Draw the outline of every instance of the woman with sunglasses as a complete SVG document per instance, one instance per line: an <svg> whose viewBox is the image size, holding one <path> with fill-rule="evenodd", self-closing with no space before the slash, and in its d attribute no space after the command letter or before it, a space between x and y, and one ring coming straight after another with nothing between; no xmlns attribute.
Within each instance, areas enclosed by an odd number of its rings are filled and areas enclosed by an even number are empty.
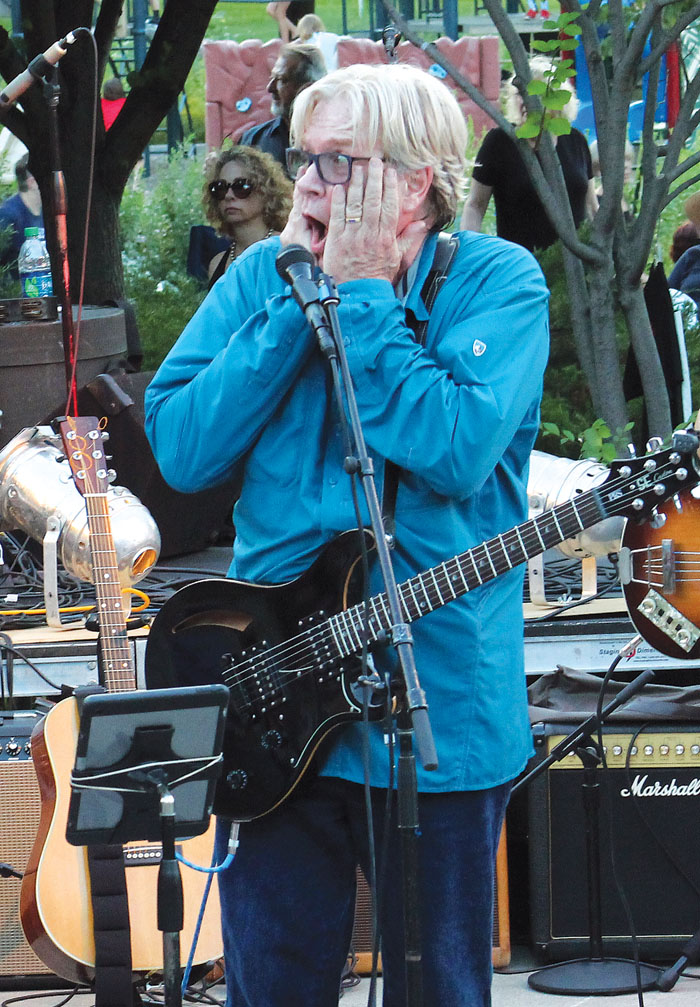
<svg viewBox="0 0 700 1007"><path fill-rule="evenodd" d="M203 195L204 206L207 218L222 236L230 239L229 247L212 258L208 268L209 290L224 273L230 264L251 244L281 231L287 220L291 205L292 185L279 164L269 155L255 148L244 146L233 146L221 150L207 159Z"/></svg>

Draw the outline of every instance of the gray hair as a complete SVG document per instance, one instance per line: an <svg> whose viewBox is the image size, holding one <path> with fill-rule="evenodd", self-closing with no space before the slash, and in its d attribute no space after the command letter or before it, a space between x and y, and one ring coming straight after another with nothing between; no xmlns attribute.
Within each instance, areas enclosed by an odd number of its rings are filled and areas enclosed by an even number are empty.
<svg viewBox="0 0 700 1007"><path fill-rule="evenodd" d="M300 139L315 108L320 102L341 97L349 103L354 142L360 136L366 149L371 150L378 144L387 158L400 170L411 171L426 167L433 168L433 180L428 199L436 227L443 227L453 219L465 187L467 130L464 118L456 99L447 87L429 73L408 64L371 65L356 64L330 73L296 97L291 120L292 143Z"/></svg>
<svg viewBox="0 0 700 1007"><path fill-rule="evenodd" d="M503 86L503 94L505 114L509 121L516 125L520 125L522 118L519 103L517 99L521 96L514 82L515 78L511 77ZM547 74L553 67L551 58L541 55L530 57L529 67L533 79L547 83L549 79ZM557 84L557 88L569 91L571 96L569 100L560 113L571 122L575 121L579 108L579 102L571 78Z"/></svg>

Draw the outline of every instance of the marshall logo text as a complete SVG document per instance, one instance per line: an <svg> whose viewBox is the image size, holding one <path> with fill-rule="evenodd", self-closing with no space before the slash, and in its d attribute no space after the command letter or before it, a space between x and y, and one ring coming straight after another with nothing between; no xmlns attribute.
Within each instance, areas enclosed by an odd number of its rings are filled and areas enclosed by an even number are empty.
<svg viewBox="0 0 700 1007"><path fill-rule="evenodd" d="M669 783L663 783L658 780L647 784L648 775L636 775L630 788L624 788L620 790L620 795L625 798L632 797L642 798L657 797L695 797L700 796L700 778L695 778L685 784L678 785L674 777Z"/></svg>

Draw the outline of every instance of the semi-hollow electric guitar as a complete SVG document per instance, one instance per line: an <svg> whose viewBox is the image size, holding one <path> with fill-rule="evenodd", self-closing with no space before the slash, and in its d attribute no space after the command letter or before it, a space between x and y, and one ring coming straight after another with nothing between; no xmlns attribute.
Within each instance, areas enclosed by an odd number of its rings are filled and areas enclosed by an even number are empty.
<svg viewBox="0 0 700 1007"><path fill-rule="evenodd" d="M651 524L639 525L628 523L623 534L620 556L620 576L623 592L631 620L642 637L657 650L674 659L697 659L700 655L700 507L700 501L686 491L677 500L660 507L658 519Z"/></svg>
<svg viewBox="0 0 700 1007"><path fill-rule="evenodd" d="M27 940L38 957L56 974L76 983L90 983L95 973L95 945L86 847L70 846L65 837L79 723L77 702L71 698L60 701L32 733L31 746L42 802L39 829L21 886L20 917ZM137 685L111 529L107 493L109 484L100 428L94 418L70 418L61 424L61 435L77 487L85 496L100 629L100 647L104 679L108 692L130 691ZM157 881L161 851L159 843L125 844L124 857L130 925L133 972L138 975L163 969L163 939L157 925ZM217 886L212 886L194 960L199 964L222 956ZM184 947L190 948L206 880L205 874L188 870L183 872L184 926L181 934ZM184 856L192 862L206 866L211 862L214 826L206 834L178 844Z"/></svg>
<svg viewBox="0 0 700 1007"><path fill-rule="evenodd" d="M392 622L385 595L372 596L367 607L356 602L358 533L347 533L334 541L299 579L278 586L258 586L224 578L203 580L184 587L165 603L152 624L146 655L146 676L149 689L223 682L231 689L224 745L224 769L216 790L215 812L242 821L262 816L282 802L297 785L322 740L336 728L363 716L357 681L365 636L370 648L384 643ZM639 520L646 518L664 501L697 483L697 435L675 434L672 448L642 458L614 462L603 484L398 585L403 619L411 623L608 517L620 515Z"/></svg>

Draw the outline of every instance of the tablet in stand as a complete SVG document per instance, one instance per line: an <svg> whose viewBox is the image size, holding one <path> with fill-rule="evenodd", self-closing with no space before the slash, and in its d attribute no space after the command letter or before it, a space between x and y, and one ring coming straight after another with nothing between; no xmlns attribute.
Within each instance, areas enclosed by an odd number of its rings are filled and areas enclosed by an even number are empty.
<svg viewBox="0 0 700 1007"><path fill-rule="evenodd" d="M198 687L90 695L83 702L66 832L67 841L73 845L120 844L132 841L161 841L162 855L158 878L158 928L163 934L165 1007L180 1006L180 933L183 923L183 902L180 869L176 858L175 841L203 834L209 826L216 779L221 769L223 737L228 690L223 684Z"/></svg>

